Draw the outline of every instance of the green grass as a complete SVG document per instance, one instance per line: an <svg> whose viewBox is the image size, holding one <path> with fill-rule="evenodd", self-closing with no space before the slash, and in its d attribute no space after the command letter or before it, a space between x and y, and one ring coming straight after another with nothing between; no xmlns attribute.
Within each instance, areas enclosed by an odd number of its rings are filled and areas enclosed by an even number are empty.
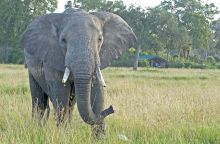
<svg viewBox="0 0 220 144"><path fill-rule="evenodd" d="M107 128L107 137L102 140L96 140L91 137L90 126L83 123L76 108L73 113L73 121L69 127L56 127L52 111L48 123L43 127L37 125L31 118L31 99L28 82L27 70L19 65L0 65L0 144L32 144L60 144L79 143L122 144L126 143L133 144L197 144L220 144L220 70L178 69L147 69L143 68L136 72L126 68L108 68L103 71L107 86L105 89L105 100L106 107L113 103L116 113L106 118ZM119 135L124 135L128 138L127 142L119 138Z"/></svg>

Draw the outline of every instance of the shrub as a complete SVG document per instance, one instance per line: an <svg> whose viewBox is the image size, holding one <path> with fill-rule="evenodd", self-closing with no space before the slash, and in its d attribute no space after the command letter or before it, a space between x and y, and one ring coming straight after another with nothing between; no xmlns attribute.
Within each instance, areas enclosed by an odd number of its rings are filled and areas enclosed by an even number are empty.
<svg viewBox="0 0 220 144"><path fill-rule="evenodd" d="M205 62L209 64L215 64L216 62L215 58L212 56L208 56Z"/></svg>
<svg viewBox="0 0 220 144"><path fill-rule="evenodd" d="M215 64L216 68L220 69L220 62L219 62Z"/></svg>
<svg viewBox="0 0 220 144"><path fill-rule="evenodd" d="M129 52L128 50L128 52L122 55L119 59L114 61L112 64L112 66L119 67L129 67L133 66L134 56L133 52Z"/></svg>
<svg viewBox="0 0 220 144"><path fill-rule="evenodd" d="M184 64L184 68L191 68L193 66L193 62L185 62Z"/></svg>
<svg viewBox="0 0 220 144"><path fill-rule="evenodd" d="M150 67L149 62L148 60L142 60L144 61L139 61L138 64L139 67Z"/></svg>
<svg viewBox="0 0 220 144"><path fill-rule="evenodd" d="M202 64L194 63L191 67L191 68L200 69L206 69L208 67L204 64Z"/></svg>

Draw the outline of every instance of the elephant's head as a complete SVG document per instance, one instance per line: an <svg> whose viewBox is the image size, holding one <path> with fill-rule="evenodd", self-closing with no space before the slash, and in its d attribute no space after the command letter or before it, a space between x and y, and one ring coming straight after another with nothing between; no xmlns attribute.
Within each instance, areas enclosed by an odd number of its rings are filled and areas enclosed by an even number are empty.
<svg viewBox="0 0 220 144"><path fill-rule="evenodd" d="M109 109L104 111L99 115L94 114L91 108L90 102L91 80L95 75L104 85L104 81L100 70L110 65L112 61L118 58L121 54L134 45L136 38L132 30L126 22L120 16L106 12L98 12L88 13L82 10L67 9L64 13L56 14L49 14L41 17L36 20L28 27L23 36L22 42L25 49L25 53L32 55L42 61L44 65L48 66L60 71L64 71L63 83L70 82L69 75L73 78L75 89L77 104L82 119L89 124L93 124L110 113Z"/></svg>

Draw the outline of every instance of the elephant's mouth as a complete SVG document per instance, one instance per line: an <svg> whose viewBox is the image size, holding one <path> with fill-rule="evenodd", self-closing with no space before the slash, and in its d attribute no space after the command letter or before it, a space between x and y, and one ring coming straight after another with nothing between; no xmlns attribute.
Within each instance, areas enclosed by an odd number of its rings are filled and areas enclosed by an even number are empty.
<svg viewBox="0 0 220 144"><path fill-rule="evenodd" d="M89 98L90 100L91 86L91 80L87 80L82 78L78 79L75 79L74 84L75 82L75 87L77 104L79 112L83 120L87 123L92 125L102 123L104 118L113 113L114 113L114 110L112 105L108 108L104 110L97 115L98 114L94 114L90 106L87 105L90 105ZM94 74L97 79L102 86L106 88L106 84L104 80L103 76L101 72L100 67L97 67ZM69 68L66 67L63 77L62 82L65 85L68 81L70 78L70 72ZM83 92L86 91L88 92Z"/></svg>

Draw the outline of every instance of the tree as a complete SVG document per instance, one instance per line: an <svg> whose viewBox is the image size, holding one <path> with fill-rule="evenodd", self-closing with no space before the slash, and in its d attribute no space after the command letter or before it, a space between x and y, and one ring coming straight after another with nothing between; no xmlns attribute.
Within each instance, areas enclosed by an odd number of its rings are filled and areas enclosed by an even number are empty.
<svg viewBox="0 0 220 144"><path fill-rule="evenodd" d="M220 49L220 17L219 19L212 22L211 24L211 28L213 32L213 34L210 40L210 48L212 49L216 49L214 50L219 51Z"/></svg>
<svg viewBox="0 0 220 144"><path fill-rule="evenodd" d="M200 0L166 0L161 3L160 7L163 9L172 13L178 18L179 24L180 26L184 26L188 32L192 40L192 47L193 49L200 48L208 48L209 37L210 37L211 32L209 26L209 21L213 20L214 15L218 13L217 8L213 5L215 4L202 4Z"/></svg>
<svg viewBox="0 0 220 144"><path fill-rule="evenodd" d="M20 37L23 32L28 24L35 18L40 15L44 14L48 12L53 12L55 9L57 5L57 0L48 0L44 1L40 0L24 0L20 1L14 0L1 0L0 3L0 18L1 16L0 23L0 51L2 54L0 60L1 63L22 63L23 59L22 52L23 51L20 47Z"/></svg>
<svg viewBox="0 0 220 144"><path fill-rule="evenodd" d="M166 52L167 56L167 61L169 57L169 53L174 49L179 49L177 50L183 49L183 46L188 46L190 41L188 36L187 31L183 26L179 25L179 22L176 16L172 13L159 7L154 7L156 8L149 8L147 14L146 19L147 23L146 27L148 27L147 30L148 28L147 34L145 39L147 47L148 50L152 50L157 54L160 52Z"/></svg>
<svg viewBox="0 0 220 144"><path fill-rule="evenodd" d="M64 7L66 9L74 7L73 6L72 1L67 1L67 5L66 3Z"/></svg>
<svg viewBox="0 0 220 144"><path fill-rule="evenodd" d="M133 67L134 70L137 70L138 64L139 54L144 47L145 46L147 46L146 40L147 38L147 34L148 30L146 18L146 11L140 7L135 7L134 5L130 5L127 9L124 9L120 11L116 12L119 15L131 26L133 30L137 37L137 45L135 46L136 48L136 52Z"/></svg>
<svg viewBox="0 0 220 144"><path fill-rule="evenodd" d="M108 0L110 1L106 0L75 0L72 2L73 1L68 1L66 5L65 4L65 9L72 7L79 8L89 11L95 11L93 10L97 11L95 10L103 11L112 12L116 13L122 10L126 9L126 7L124 3L122 2L124 1L118 0L114 1Z"/></svg>

